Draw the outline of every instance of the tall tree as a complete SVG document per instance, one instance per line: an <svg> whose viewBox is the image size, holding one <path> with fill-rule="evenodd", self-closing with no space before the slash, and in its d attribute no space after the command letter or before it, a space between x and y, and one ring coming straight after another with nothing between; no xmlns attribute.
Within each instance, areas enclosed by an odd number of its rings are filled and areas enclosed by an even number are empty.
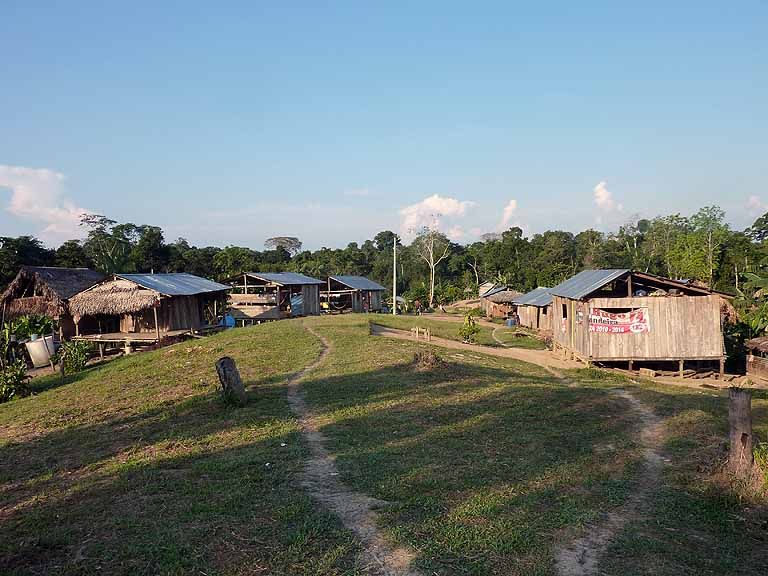
<svg viewBox="0 0 768 576"><path fill-rule="evenodd" d="M434 307L435 281L437 268L440 263L447 258L450 252L450 242L446 236L437 230L425 227L420 232L413 242L412 245L421 259L426 263L429 269L429 306Z"/></svg>
<svg viewBox="0 0 768 576"><path fill-rule="evenodd" d="M302 248L302 242L297 237L283 236L268 238L265 242L265 246L267 249L274 250L278 248L282 248L288 252L292 256L298 254Z"/></svg>

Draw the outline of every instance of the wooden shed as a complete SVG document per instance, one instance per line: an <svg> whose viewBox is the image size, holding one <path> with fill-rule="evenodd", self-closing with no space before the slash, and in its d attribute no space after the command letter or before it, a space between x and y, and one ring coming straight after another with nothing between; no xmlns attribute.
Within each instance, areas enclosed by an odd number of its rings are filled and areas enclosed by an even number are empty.
<svg viewBox="0 0 768 576"><path fill-rule="evenodd" d="M763 379L768 380L768 336L763 336L754 338L745 342L745 347L748 349L746 370L747 376L756 377Z"/></svg>
<svg viewBox="0 0 768 576"><path fill-rule="evenodd" d="M43 267L23 266L14 279L0 297L0 311L3 321L24 315L33 314L48 316L56 321L59 337L63 339L69 338L75 334L75 325L69 310L68 303L73 296L103 280L105 276L99 272L84 268Z"/></svg>
<svg viewBox="0 0 768 576"><path fill-rule="evenodd" d="M631 370L634 362L676 362L681 374L686 361L718 361L723 372L725 354L721 316L723 310L729 307L726 296L688 283L623 269L585 270L550 290L553 298L552 322L555 347L585 362L628 362Z"/></svg>
<svg viewBox="0 0 768 576"><path fill-rule="evenodd" d="M514 300L522 294L505 286L496 286L483 294L480 300L481 308L487 317L492 318L506 318L510 316L515 308Z"/></svg>
<svg viewBox="0 0 768 576"><path fill-rule="evenodd" d="M320 315L320 288L325 284L323 281L293 272L247 272L226 280L232 288L229 298L229 313L241 324L299 316Z"/></svg>
<svg viewBox="0 0 768 576"><path fill-rule="evenodd" d="M360 276L338 275L329 277L327 281L327 290L321 292L322 306L324 310L331 313L336 312L380 312L383 304L383 295L385 288L379 284L367 278Z"/></svg>
<svg viewBox="0 0 768 576"><path fill-rule="evenodd" d="M170 273L166 274L119 274L78 294L69 301L70 309L76 324L77 338L102 342L153 343L164 337L197 332L218 326L218 316L225 311L228 286L186 273Z"/></svg>
<svg viewBox="0 0 768 576"><path fill-rule="evenodd" d="M552 296L550 292L550 288L544 287L539 287L514 299L514 303L522 326L541 331L551 331L552 327Z"/></svg>

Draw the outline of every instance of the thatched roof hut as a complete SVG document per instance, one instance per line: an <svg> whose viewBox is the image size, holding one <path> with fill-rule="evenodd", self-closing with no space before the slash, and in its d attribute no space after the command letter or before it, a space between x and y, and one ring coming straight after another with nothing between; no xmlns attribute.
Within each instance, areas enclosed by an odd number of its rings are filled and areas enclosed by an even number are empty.
<svg viewBox="0 0 768 576"><path fill-rule="evenodd" d="M223 311L229 286L186 273L169 273L165 274L119 274L76 295L70 300L69 307L77 325L77 334L86 336L98 329L98 334L110 333L117 339L122 338L121 334L154 333L158 340L161 333L180 331L193 331L209 325L215 320L219 309Z"/></svg>
<svg viewBox="0 0 768 576"><path fill-rule="evenodd" d="M99 284L73 298L70 304L71 313L77 318L86 316L105 315L111 315L120 316L124 314L133 314L153 307L158 303L162 295L152 290L146 289L134 282L116 277L115 279Z"/></svg>
<svg viewBox="0 0 768 576"><path fill-rule="evenodd" d="M75 295L104 279L104 274L85 268L70 268L23 266L15 278L0 297L0 309L4 310L6 319L29 314L45 315L55 319L68 315L68 301Z"/></svg>

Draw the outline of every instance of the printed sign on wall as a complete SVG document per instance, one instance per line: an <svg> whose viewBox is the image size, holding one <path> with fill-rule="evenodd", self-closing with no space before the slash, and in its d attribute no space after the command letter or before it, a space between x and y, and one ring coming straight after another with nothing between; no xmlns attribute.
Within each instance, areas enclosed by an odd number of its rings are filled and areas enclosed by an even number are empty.
<svg viewBox="0 0 768 576"><path fill-rule="evenodd" d="M589 319L589 331L598 333L617 334L634 333L632 334L650 333L650 324L647 308L640 308L624 313L611 313L598 308L591 308Z"/></svg>

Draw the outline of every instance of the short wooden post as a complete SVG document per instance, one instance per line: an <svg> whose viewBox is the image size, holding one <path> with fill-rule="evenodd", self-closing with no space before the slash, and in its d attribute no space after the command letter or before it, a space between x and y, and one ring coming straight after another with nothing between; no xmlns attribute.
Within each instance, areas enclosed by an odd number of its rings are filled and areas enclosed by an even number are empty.
<svg viewBox="0 0 768 576"><path fill-rule="evenodd" d="M722 379L725 373L725 360L724 358L720 358L719 365L719 374L721 379Z"/></svg>
<svg viewBox="0 0 768 576"><path fill-rule="evenodd" d="M684 361L685 360L681 359L679 361L679 376L681 379L684 378Z"/></svg>
<svg viewBox="0 0 768 576"><path fill-rule="evenodd" d="M730 439L729 467L734 474L744 477L750 473L754 462L751 405L752 394L750 390L732 386L729 391L729 417Z"/></svg>
<svg viewBox="0 0 768 576"><path fill-rule="evenodd" d="M628 371L632 372L633 370L633 362L634 361L630 360L628 362Z"/></svg>
<svg viewBox="0 0 768 576"><path fill-rule="evenodd" d="M104 343L99 343L98 346L100 358L100 360L103 360L104 358Z"/></svg>
<svg viewBox="0 0 768 576"><path fill-rule="evenodd" d="M222 387L222 391L225 398L233 400L240 405L245 405L247 399L244 387L238 370L235 361L230 357L223 357L216 361L215 367Z"/></svg>

